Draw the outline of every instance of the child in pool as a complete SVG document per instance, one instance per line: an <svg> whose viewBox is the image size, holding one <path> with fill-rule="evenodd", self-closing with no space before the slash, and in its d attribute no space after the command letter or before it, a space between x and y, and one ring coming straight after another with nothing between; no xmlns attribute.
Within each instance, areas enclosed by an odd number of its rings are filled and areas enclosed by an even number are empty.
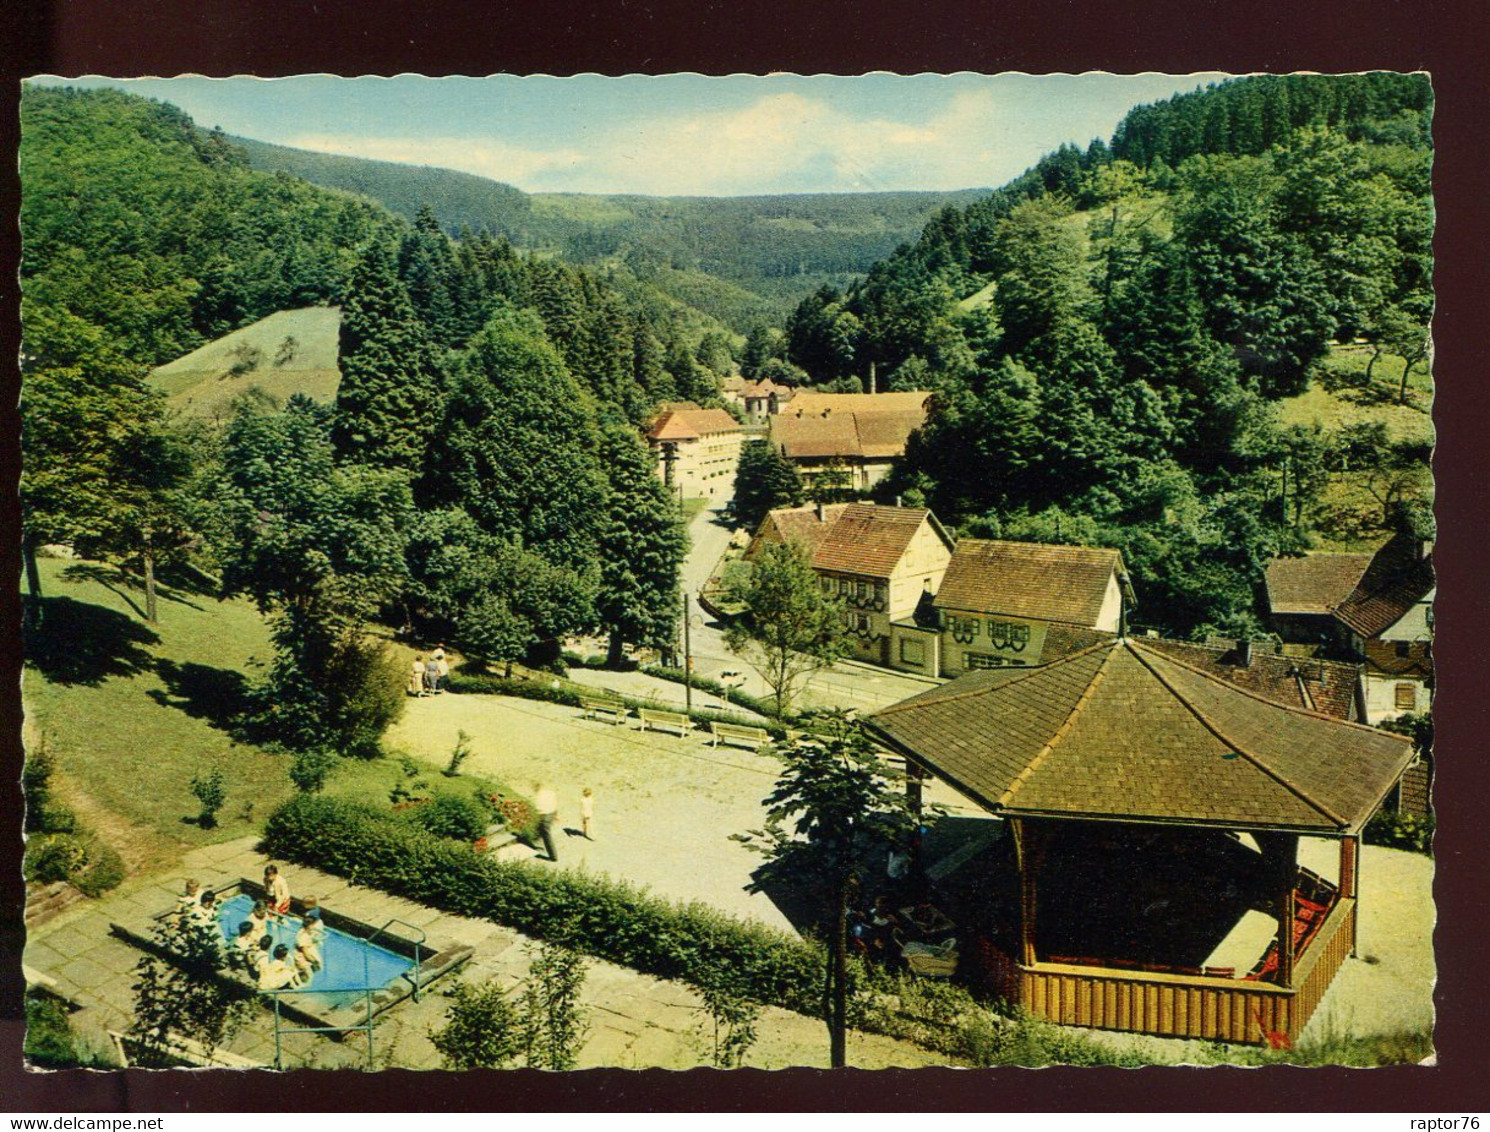
<svg viewBox="0 0 1490 1132"><path fill-rule="evenodd" d="M229 957L232 965L249 973L255 973L255 955L258 945L258 938L254 934L254 925L246 920L238 924L236 936L229 946Z"/></svg>
<svg viewBox="0 0 1490 1132"><path fill-rule="evenodd" d="M178 898L175 910L179 917L191 913L193 909L199 905L200 899L200 887L198 881L194 879L190 879L185 882L185 890Z"/></svg>
<svg viewBox="0 0 1490 1132"><path fill-rule="evenodd" d="M249 919L253 925L255 938L260 938L272 935L273 920L270 915L268 905L263 901L257 901L253 906Z"/></svg>
<svg viewBox="0 0 1490 1132"><path fill-rule="evenodd" d="M323 964L321 946L324 929L318 910L313 909L304 916L301 927L296 936L294 961L297 969L303 978L308 979L313 972L320 969Z"/></svg>
<svg viewBox="0 0 1490 1132"><path fill-rule="evenodd" d="M294 964L288 960L289 950L286 945L281 944L274 947L271 957L261 961L258 973L258 985L260 990L275 990L295 987L297 983L297 974ZM262 951L264 942L261 940L260 946Z"/></svg>
<svg viewBox="0 0 1490 1132"><path fill-rule="evenodd" d="M271 911L278 915L286 915L290 911L291 896L288 884L275 865L271 864L266 867L264 874L264 886L267 902Z"/></svg>

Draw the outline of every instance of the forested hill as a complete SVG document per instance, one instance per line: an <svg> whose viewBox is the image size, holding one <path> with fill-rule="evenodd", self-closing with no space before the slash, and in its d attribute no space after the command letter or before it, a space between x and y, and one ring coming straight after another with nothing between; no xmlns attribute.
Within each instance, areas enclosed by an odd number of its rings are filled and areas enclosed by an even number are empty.
<svg viewBox="0 0 1490 1132"><path fill-rule="evenodd" d="M934 411L885 493L929 502L943 520L985 534L1120 546L1142 587L1140 618L1174 633L1261 631L1254 598L1267 556L1310 546L1328 522L1368 541L1395 524L1426 522L1426 446L1395 442L1362 423L1324 433L1306 424L1283 428L1278 406L1321 382L1343 383L1352 405L1409 398L1407 366L1425 355L1431 305L1430 88L1425 75L1245 77L1133 110L1109 141L1059 148L1014 181L967 207L943 209L913 245L901 249L844 292L826 288L803 301L777 334L753 336L746 357L751 371L856 387L874 375L881 388L935 388ZM1351 358L1395 356L1404 368L1388 392L1338 370L1336 354L1348 349ZM1369 486L1366 512L1323 516L1326 489L1343 475Z"/></svg>
<svg viewBox="0 0 1490 1132"><path fill-rule="evenodd" d="M460 172L300 150L233 136L227 140L246 154L252 169L287 173L312 183L364 195L412 221L421 207L428 207L448 234L464 230L504 237L516 247L557 254L570 262L626 266L633 274L744 332L759 319L778 321L796 302L825 284L845 287L901 245L913 241L931 217L947 205L965 205L986 195L987 190L786 195L724 198L573 194L528 194L508 184Z"/></svg>

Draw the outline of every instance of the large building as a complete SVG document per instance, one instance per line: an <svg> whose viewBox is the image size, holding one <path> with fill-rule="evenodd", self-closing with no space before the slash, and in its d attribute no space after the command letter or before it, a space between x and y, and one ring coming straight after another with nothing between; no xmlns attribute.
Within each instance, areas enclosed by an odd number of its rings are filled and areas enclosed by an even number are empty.
<svg viewBox="0 0 1490 1132"><path fill-rule="evenodd" d="M767 416L770 442L795 465L805 481L832 478L846 491L867 491L884 479L901 456L912 433L924 424L931 393L923 391L867 394L835 394L800 391L773 414Z"/></svg>
<svg viewBox="0 0 1490 1132"><path fill-rule="evenodd" d="M729 413L719 409L704 409L690 402L666 403L646 432L647 442L658 457L658 472L666 484L689 498L702 498L721 503L733 498L735 474L746 432Z"/></svg>

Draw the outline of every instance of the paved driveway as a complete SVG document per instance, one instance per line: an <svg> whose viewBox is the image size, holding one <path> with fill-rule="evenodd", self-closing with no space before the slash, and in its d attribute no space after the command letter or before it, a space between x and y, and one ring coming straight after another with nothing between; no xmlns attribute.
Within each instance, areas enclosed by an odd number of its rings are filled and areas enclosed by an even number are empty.
<svg viewBox="0 0 1490 1132"><path fill-rule="evenodd" d="M498 778L529 795L535 782L545 780L557 791L561 826L578 829L580 791L587 786L595 792L595 841L560 832L557 838L560 867L587 869L635 882L675 900L700 900L718 908L787 929L790 924L765 895L747 895L743 890L760 858L730 837L763 824L761 801L775 783L779 765L773 758L737 748L712 748L696 734L688 738L584 719L571 707L494 696L449 694L410 701L404 718L389 735L391 745L442 767L460 729L472 736L469 769ZM509 851L532 855L525 847Z"/></svg>

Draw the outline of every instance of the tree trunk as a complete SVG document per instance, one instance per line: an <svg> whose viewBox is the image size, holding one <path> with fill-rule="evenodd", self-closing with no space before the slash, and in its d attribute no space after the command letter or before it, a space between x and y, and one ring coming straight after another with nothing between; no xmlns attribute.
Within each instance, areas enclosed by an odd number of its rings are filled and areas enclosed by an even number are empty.
<svg viewBox="0 0 1490 1132"><path fill-rule="evenodd" d="M146 620L152 624L158 623L158 615L155 576L155 562L152 545L147 534L142 555L143 574L146 606Z"/></svg>
<svg viewBox="0 0 1490 1132"><path fill-rule="evenodd" d="M1371 383L1374 366L1381 356L1385 348L1379 345L1374 345L1364 375L1363 386L1369 387Z"/></svg>
<svg viewBox="0 0 1490 1132"><path fill-rule="evenodd" d="M849 889L845 881L840 886L832 959L833 969L830 1033L830 1064L834 1069L846 1066L847 988L847 928Z"/></svg>
<svg viewBox="0 0 1490 1132"><path fill-rule="evenodd" d="M618 629L612 629L609 639L606 667L614 669L619 668L624 658L624 644L621 633Z"/></svg>
<svg viewBox="0 0 1490 1132"><path fill-rule="evenodd" d="M1398 405L1407 405L1407 391L1408 379L1411 368L1416 362L1418 357L1405 359L1399 387Z"/></svg>

